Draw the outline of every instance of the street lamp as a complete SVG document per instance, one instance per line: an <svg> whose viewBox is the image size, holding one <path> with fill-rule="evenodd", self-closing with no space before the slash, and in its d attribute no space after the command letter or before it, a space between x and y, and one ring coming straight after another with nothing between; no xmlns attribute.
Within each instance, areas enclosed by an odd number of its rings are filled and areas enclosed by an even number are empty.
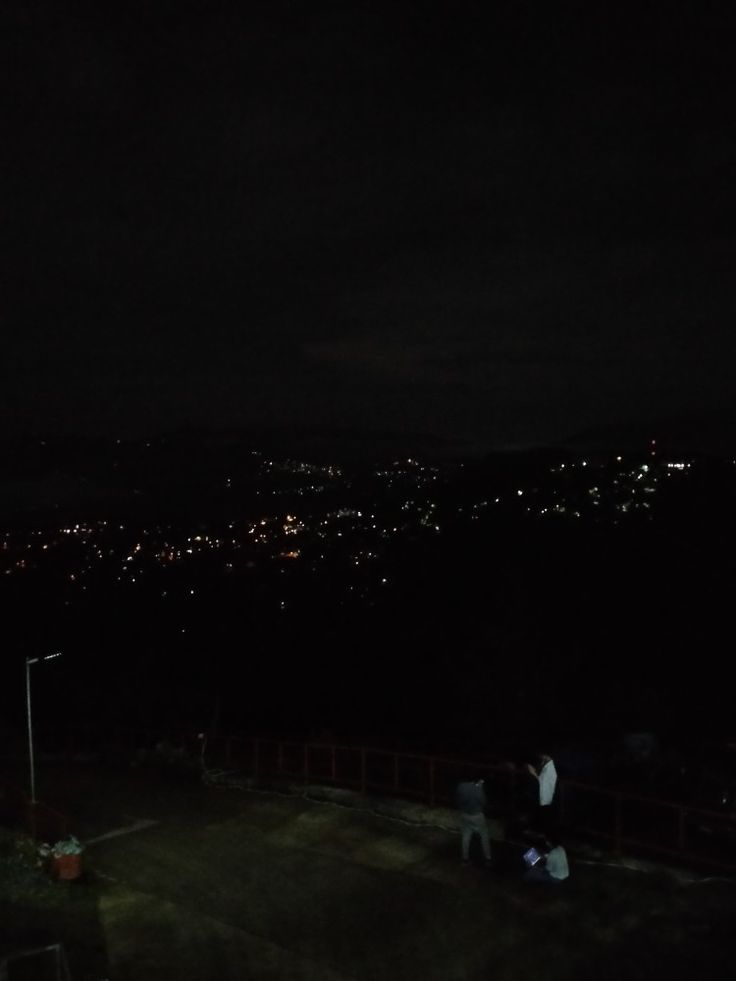
<svg viewBox="0 0 736 981"><path fill-rule="evenodd" d="M26 692L27 714L29 751L30 774L31 804L36 805L35 790L35 780L32 725L30 671L30 666L40 661L47 661L61 656L63 652L57 652L41 658L26 658Z"/></svg>

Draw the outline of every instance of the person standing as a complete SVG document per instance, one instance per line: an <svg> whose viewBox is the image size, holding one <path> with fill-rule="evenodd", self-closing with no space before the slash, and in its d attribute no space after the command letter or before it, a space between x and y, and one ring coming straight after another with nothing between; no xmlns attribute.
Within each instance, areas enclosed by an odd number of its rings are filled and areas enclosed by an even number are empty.
<svg viewBox="0 0 736 981"><path fill-rule="evenodd" d="M554 762L548 754L542 753L539 758L539 764L537 768L531 764L527 764L527 770L538 781L538 794L535 824L538 830L548 833L553 829L554 821L554 815L553 804L555 797L557 782L557 774Z"/></svg>
<svg viewBox="0 0 736 981"><path fill-rule="evenodd" d="M472 838L477 834L480 840L486 866L491 864L491 854L489 830L485 814L487 803L483 778L478 778L472 781L459 782L456 792L456 802L460 811L461 835L461 851L463 864L469 864L469 851Z"/></svg>

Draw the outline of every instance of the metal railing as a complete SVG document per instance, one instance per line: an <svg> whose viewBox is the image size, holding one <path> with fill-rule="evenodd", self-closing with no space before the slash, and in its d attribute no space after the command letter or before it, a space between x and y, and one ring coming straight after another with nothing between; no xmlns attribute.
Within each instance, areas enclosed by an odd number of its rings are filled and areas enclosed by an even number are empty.
<svg viewBox="0 0 736 981"><path fill-rule="evenodd" d="M363 794L384 793L436 806L453 806L456 784L474 773L484 773L491 812L502 818L510 818L529 807L523 775L509 763L486 763L436 756L399 752L370 747L260 739L224 738L210 750L225 765L257 778L274 777L324 783L355 790ZM736 872L736 816L625 791L595 786L571 780L559 780L556 807L560 827L603 843L619 854L626 851L669 857L682 862Z"/></svg>
<svg viewBox="0 0 736 981"><path fill-rule="evenodd" d="M345 744L220 735L216 736L187 732L168 735L166 743L175 750L173 757L197 766L217 767L259 779L272 778L330 785L367 794L380 793L434 806L453 806L456 784L474 773L484 773L492 813L509 820L529 805L526 776L509 762L487 762ZM611 850L665 857L688 864L736 872L736 814L713 811L617 789L603 787L566 779L559 779L557 797L559 826L577 835L595 839ZM87 747L93 743L130 754L145 750L153 757L161 743L160 733L120 730L103 737L98 729L94 735L87 730L81 743ZM60 742L71 759L80 745L72 731Z"/></svg>
<svg viewBox="0 0 736 981"><path fill-rule="evenodd" d="M63 944L57 943L44 947L24 950L9 955L0 960L0 981L13 981L13 974L11 970L11 965L19 966L19 972L14 977L32 978L36 981L72 981Z"/></svg>

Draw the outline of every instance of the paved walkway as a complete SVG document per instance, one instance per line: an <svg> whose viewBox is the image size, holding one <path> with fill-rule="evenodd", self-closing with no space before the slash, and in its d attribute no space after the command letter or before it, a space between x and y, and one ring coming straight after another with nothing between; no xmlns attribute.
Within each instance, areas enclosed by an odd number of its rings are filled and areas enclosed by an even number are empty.
<svg viewBox="0 0 736 981"><path fill-rule="evenodd" d="M112 973L115 978L264 979L443 979L485 977L490 948L497 951L519 934L505 922L514 906L507 893L508 875L500 882L494 873L460 867L457 838L439 830L411 827L373 816L299 799L246 795L239 815L207 824L196 832L169 820L130 836L105 839L90 849L90 859L112 885L100 906L100 918L107 941ZM499 916L499 902L507 912Z"/></svg>
<svg viewBox="0 0 736 981"><path fill-rule="evenodd" d="M159 773L134 774L80 773L62 780L76 810L74 831L88 842L89 898L94 902L99 935L114 981L357 981L529 981L648 980L652 977L728 976L736 957L736 939L731 925L736 914L736 888L718 883L681 886L665 875L579 863L571 854L572 878L560 887L531 887L521 881L520 847L494 842L495 867L489 871L459 865L459 838L450 828L455 816L448 812L445 828L423 826L297 796L203 788L190 778L171 780Z"/></svg>

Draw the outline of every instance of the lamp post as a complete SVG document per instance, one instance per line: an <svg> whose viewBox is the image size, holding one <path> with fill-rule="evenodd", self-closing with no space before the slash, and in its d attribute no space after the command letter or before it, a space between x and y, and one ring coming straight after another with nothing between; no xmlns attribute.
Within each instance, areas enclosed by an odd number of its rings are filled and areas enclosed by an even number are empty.
<svg viewBox="0 0 736 981"><path fill-rule="evenodd" d="M31 804L36 805L35 790L35 779L32 724L31 701L30 666L40 661L47 661L55 658L61 656L62 652L57 652L41 658L26 658L26 697L29 752L30 776Z"/></svg>

